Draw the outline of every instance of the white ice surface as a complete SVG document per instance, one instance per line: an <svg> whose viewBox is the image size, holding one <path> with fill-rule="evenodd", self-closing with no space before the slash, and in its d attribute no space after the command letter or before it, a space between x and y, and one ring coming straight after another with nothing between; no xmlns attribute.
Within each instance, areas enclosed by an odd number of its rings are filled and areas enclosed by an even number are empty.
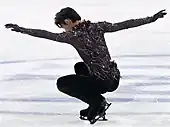
<svg viewBox="0 0 170 127"><path fill-rule="evenodd" d="M170 28L170 16L168 15L163 19L161 19L154 23L140 27L126 30L115 33L106 34L106 39L112 58L116 60L120 69L122 76L119 89L114 92L105 94L108 100L112 102L112 106L108 110L107 114L108 122L98 122L94 125L89 125L89 123L79 120L79 110L87 107L87 105L75 99L61 93L57 89L55 84L58 77L73 73L73 65L77 62L81 60L72 46L43 39L34 38L27 35L23 35L6 30L3 25L7 23L16 23L24 27L45 29L54 32L62 32L54 26L53 20L55 13L63 7L70 6L76 9L82 16L82 18L89 19L93 21L105 21L116 22L128 19L150 16L160 10L166 8L168 13L170 9L170 0L131 0L127 1L123 0L95 0L91 1L71 0L43 0L39 1L31 0L28 1L18 0L13 1L9 0L0 0L0 33L1 37L0 46L0 127L63 127L61 126L76 127L84 126L109 127L169 127L170 123Z"/></svg>

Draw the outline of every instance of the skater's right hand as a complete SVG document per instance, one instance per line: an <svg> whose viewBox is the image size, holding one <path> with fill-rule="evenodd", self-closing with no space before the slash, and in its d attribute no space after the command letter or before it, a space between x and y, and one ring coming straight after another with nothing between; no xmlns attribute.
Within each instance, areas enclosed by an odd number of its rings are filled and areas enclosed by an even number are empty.
<svg viewBox="0 0 170 127"><path fill-rule="evenodd" d="M11 24L7 24L4 26L8 29L11 28L11 31L20 32L21 32L21 28L16 24L9 23Z"/></svg>

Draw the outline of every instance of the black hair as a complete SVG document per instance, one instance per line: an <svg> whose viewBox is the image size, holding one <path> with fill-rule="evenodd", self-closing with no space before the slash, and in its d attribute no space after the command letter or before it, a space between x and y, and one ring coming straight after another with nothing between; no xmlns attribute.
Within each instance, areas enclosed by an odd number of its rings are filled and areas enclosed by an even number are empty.
<svg viewBox="0 0 170 127"><path fill-rule="evenodd" d="M66 19L70 19L73 23L79 20L81 20L81 18L79 14L73 9L69 7L67 7L62 9L61 8L60 12L56 13L55 18L55 24L59 27L61 27L61 24L65 24L65 21L64 20Z"/></svg>

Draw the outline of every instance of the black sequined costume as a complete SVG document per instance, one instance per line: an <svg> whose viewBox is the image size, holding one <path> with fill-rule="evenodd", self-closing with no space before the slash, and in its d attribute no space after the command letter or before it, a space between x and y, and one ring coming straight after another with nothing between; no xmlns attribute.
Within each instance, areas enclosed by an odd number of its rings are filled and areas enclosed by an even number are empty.
<svg viewBox="0 0 170 127"><path fill-rule="evenodd" d="M29 29L21 27L20 28L22 32L23 33L31 35L37 37L44 38L60 42L67 43L73 46L77 51L89 69L91 75L95 75L98 79L99 78L103 80L106 80L112 83L112 81L119 78L120 77L120 73L115 62L114 61L110 62L111 58L105 41L104 34L108 32L115 32L121 30L139 26L153 22L153 17L145 17L147 18L133 19L122 22L117 23L101 22L93 23L89 21L84 21L73 28L73 31L60 33L54 33L43 30L33 29Z"/></svg>

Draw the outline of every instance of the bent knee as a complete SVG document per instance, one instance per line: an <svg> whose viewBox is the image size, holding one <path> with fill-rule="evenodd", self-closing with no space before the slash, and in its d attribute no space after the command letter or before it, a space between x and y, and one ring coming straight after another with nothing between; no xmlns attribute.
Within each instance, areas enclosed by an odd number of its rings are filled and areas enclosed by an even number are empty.
<svg viewBox="0 0 170 127"><path fill-rule="evenodd" d="M63 91L64 87L64 79L65 78L61 77L57 79L56 85L59 91Z"/></svg>
<svg viewBox="0 0 170 127"><path fill-rule="evenodd" d="M70 89L71 85L69 84L72 83L75 79L76 81L76 76L74 75L66 75L68 76L64 76L57 79L57 83L56 84L59 91L63 92L69 89Z"/></svg>

